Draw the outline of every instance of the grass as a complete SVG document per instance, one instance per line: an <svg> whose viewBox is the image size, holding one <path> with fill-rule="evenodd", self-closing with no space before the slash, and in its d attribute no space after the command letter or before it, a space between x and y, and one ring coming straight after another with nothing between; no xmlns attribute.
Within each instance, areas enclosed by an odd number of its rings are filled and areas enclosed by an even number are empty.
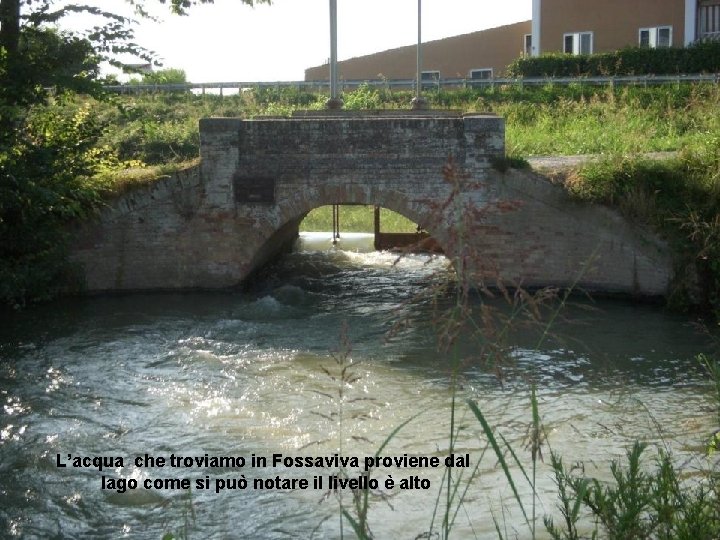
<svg viewBox="0 0 720 540"><path fill-rule="evenodd" d="M199 158L197 159L160 165L136 167L112 172L103 173L98 179L104 184L108 186L106 194L110 197L117 197L137 187L148 185L158 180L169 176L179 171L191 168L199 165Z"/></svg>
<svg viewBox="0 0 720 540"><path fill-rule="evenodd" d="M468 112L492 112L506 117L508 154L518 156L648 152L678 150L720 133L720 87L709 84L668 85L655 87L595 87L576 84L568 86L476 88L425 92L431 108L450 108ZM57 107L77 107L90 103L95 118L109 126L100 143L118 150L120 160L140 160L148 164L160 164L197 158L199 151L198 119L212 116L252 118L259 115L288 116L297 110L323 108L326 95L293 89L255 89L240 94L223 97L185 93L110 96L106 102L85 98L59 101ZM408 109L412 92L362 86L343 95L346 109Z"/></svg>
<svg viewBox="0 0 720 540"><path fill-rule="evenodd" d="M495 107L495 111L507 118L507 147L509 153L520 155L626 154L679 150L686 146L701 142L710 134L720 135L720 92L717 87L699 85L692 87L666 87L646 89L629 88L600 90L578 98L561 96L549 102L531 103L503 103Z"/></svg>

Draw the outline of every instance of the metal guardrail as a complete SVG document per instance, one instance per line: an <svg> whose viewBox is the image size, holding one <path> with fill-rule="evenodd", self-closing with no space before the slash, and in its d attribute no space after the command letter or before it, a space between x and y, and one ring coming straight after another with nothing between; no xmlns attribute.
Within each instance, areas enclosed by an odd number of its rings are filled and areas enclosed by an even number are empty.
<svg viewBox="0 0 720 540"><path fill-rule="evenodd" d="M450 78L421 82L424 89L510 86L521 86L568 85L572 84L597 86L602 85L613 85L622 86L633 85L649 86L653 85L691 83L702 82L720 84L720 73L715 74L691 74L603 77L562 77L540 78L502 78L482 79ZM144 84L110 85L104 87L106 91L124 94L163 92L196 91L203 94L209 91L216 91L222 96L225 89L243 92L258 88L290 88L312 90L322 90L329 89L329 81L274 81L193 83L171 84ZM415 89L416 79L379 79L359 80L340 80L339 85L341 90L352 90L364 85L392 89Z"/></svg>

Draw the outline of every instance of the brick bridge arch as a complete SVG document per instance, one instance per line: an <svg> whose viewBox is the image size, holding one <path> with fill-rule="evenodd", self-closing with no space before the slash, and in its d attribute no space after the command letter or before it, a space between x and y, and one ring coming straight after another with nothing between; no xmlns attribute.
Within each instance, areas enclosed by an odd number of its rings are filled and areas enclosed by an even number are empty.
<svg viewBox="0 0 720 540"><path fill-rule="evenodd" d="M394 190L373 188L367 191L355 189L350 186L318 186L319 188L303 193L299 200L287 203L278 203L278 213L271 219L258 221L258 246L256 260L249 261L251 269L255 269L279 251L278 246L291 243L297 237L300 225L309 212L318 208L335 204L379 206L397 213L428 230L445 252L448 238L452 232L438 220L431 219L436 210L435 205L423 200L411 200L404 193Z"/></svg>
<svg viewBox="0 0 720 540"><path fill-rule="evenodd" d="M76 232L73 255L84 267L90 291L229 287L238 284L296 238L300 221L310 210L323 205L349 203L378 205L395 211L428 228L451 257L457 252L454 242L461 228L465 243L484 260L475 269L481 277L526 286L578 286L595 291L649 295L665 295L670 281L672 263L665 245L654 236L627 223L618 213L603 207L572 202L562 188L531 172L493 170L492 161L504 157L504 121L499 117L435 112L423 115L399 111L380 115L343 113L335 115L320 114L287 119L244 120L229 118L213 118L200 120L201 164L118 198L94 223L86 223ZM457 210L450 206L439 212L437 207L454 191L442 175L450 155L459 170L467 175L454 199L472 219L458 227Z"/></svg>

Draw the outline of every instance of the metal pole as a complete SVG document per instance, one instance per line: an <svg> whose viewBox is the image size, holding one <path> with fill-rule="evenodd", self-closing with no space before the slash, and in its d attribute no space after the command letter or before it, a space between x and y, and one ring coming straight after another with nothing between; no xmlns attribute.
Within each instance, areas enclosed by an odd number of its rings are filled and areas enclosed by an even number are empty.
<svg viewBox="0 0 720 540"><path fill-rule="evenodd" d="M339 205L333 203L332 208L332 214L333 224L332 241L333 245L337 244L337 241L340 237L340 220Z"/></svg>
<svg viewBox="0 0 720 540"><path fill-rule="evenodd" d="M330 0L329 9L330 7L330 47L331 51L330 60L330 99L326 102L327 109L338 109L342 108L343 102L338 96L338 84L337 61L337 0Z"/></svg>
<svg viewBox="0 0 720 540"><path fill-rule="evenodd" d="M421 99L421 85L422 63L422 43L421 34L422 28L421 5L421 0L418 0L418 9L417 22L418 26L417 33L416 69L417 80L416 89L416 99Z"/></svg>
<svg viewBox="0 0 720 540"><path fill-rule="evenodd" d="M379 252L380 248L380 244L379 240L380 232L380 207L375 205L374 210L374 249Z"/></svg>
<svg viewBox="0 0 720 540"><path fill-rule="evenodd" d="M336 243L336 232L337 228L336 215L336 205L332 204L332 242L334 246Z"/></svg>
<svg viewBox="0 0 720 540"><path fill-rule="evenodd" d="M416 72L416 94L412 101L412 108L417 110L427 108L426 101L421 97L422 81L421 77L422 73L422 44L421 31L422 27L421 6L421 0L418 0L418 12L417 16L418 30L417 53L416 57L417 61Z"/></svg>

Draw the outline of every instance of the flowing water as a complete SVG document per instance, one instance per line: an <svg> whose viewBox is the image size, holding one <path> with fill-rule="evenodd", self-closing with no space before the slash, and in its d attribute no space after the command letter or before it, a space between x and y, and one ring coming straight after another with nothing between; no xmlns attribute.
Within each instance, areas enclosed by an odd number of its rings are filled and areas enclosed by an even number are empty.
<svg viewBox="0 0 720 540"><path fill-rule="evenodd" d="M586 473L607 476L608 465L638 439L671 448L679 460L691 459L715 424L706 378L693 356L708 346L686 321L657 307L619 302L576 302L564 309L539 347L539 332L520 327L509 334L509 357L502 361L502 372L477 355L478 345L463 334L452 354L438 353L437 334L442 327L435 310L452 303L452 294L423 295L454 274L445 259L415 254L398 261L394 254L370 252L371 236L345 235L334 249L326 235L306 234L296 251L265 272L248 290L232 292L112 296L69 301L13 316L0 330L0 389L4 406L0 423L0 536L37 538L156 538L188 528L190 538L340 538L338 493L328 493L328 477L338 473L339 467L251 467L250 456L371 456L393 431L410 418L381 452L386 456L447 456L455 359L459 359L456 455L470 455L470 468L453 468L453 478L476 471L455 521L454 538L496 537L493 516L512 537L527 538L529 534L511 491L483 434L464 400L475 399L489 421L514 447L520 460L530 468L530 453L525 441L531 419L529 382L537 383L540 411L548 438L542 451L547 459L550 446L569 462L584 461ZM433 515L445 468L401 468L384 465L371 473L381 484L370 500L369 524L377 538L415 538L438 527ZM245 468L223 469L200 463L192 467L136 467L134 456L234 456L248 459ZM555 512L554 486L547 463L539 463L537 516ZM254 479L308 478L309 490L253 489ZM192 490L143 489L142 482L190 478ZM73 458L117 455L124 463L103 466L73 467ZM530 513L532 492L516 467L512 467L520 494ZM430 489L399 490L400 480L413 476L430 481ZM138 489L102 489L102 479L137 480ZM216 492L216 481L243 478L250 487ZM346 385L338 380L341 367L349 365ZM313 476L323 476L323 489L312 489ZM211 489L197 489L196 479L208 479ZM343 503L351 508L352 492L342 491ZM389 491L383 483L391 474L397 485ZM343 534L353 536L346 521Z"/></svg>

